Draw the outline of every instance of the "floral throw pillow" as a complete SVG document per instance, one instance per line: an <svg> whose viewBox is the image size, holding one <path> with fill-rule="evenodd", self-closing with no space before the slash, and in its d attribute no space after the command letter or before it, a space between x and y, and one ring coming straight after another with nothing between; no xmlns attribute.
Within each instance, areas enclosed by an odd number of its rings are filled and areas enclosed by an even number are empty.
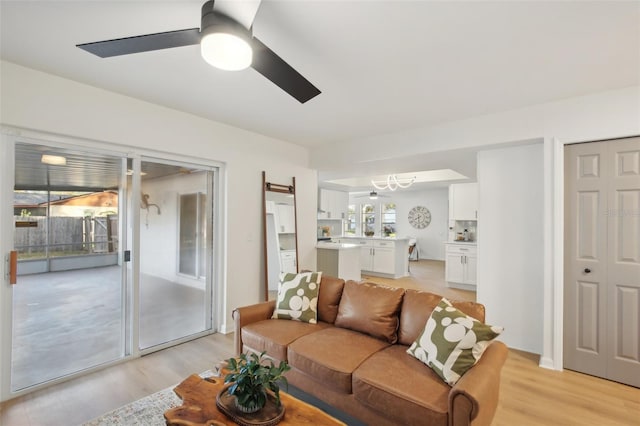
<svg viewBox="0 0 640 426"><path fill-rule="evenodd" d="M281 273L276 304L272 318L296 320L313 324L317 324L317 306L319 289L322 272L305 272L296 274L290 273Z"/></svg>
<svg viewBox="0 0 640 426"><path fill-rule="evenodd" d="M407 352L428 366L447 383L452 386L458 381L463 374L476 364L489 344L502 332L503 328L485 324L453 307L447 299L443 298L433 311L427 322L423 331L409 348Z"/></svg>

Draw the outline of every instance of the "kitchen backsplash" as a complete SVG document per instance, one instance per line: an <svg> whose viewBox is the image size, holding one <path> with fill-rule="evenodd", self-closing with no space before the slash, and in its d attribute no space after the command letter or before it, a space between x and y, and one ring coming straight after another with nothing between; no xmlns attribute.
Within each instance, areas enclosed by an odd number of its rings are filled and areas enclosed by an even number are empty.
<svg viewBox="0 0 640 426"><path fill-rule="evenodd" d="M477 241L477 221L455 221L454 227L449 229L449 236L448 241L454 241L465 240L464 235L466 229L468 236L466 241Z"/></svg>
<svg viewBox="0 0 640 426"><path fill-rule="evenodd" d="M317 219L317 237L337 237L342 236L343 230L343 220L339 219Z"/></svg>

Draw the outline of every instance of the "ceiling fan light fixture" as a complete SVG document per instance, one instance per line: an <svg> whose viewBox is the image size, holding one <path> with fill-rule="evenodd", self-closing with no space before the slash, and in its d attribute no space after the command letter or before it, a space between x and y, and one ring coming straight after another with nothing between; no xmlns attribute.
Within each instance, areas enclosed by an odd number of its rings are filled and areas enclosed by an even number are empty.
<svg viewBox="0 0 640 426"><path fill-rule="evenodd" d="M252 49L246 40L233 34L220 32L218 33L211 33L204 36L201 41L201 52L202 56L206 62L215 67L223 70L232 71L243 70L250 66L252 62Z"/></svg>
<svg viewBox="0 0 640 426"><path fill-rule="evenodd" d="M204 60L211 65L222 70L235 71L246 69L252 64L253 57L253 53L251 45L251 32L234 20L222 14L209 10L203 9L201 32L201 54Z"/></svg>

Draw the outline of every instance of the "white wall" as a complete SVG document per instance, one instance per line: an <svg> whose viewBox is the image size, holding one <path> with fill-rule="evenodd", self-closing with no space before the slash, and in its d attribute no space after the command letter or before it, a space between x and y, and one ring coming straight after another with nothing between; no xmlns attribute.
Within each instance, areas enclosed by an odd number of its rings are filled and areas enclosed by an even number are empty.
<svg viewBox="0 0 640 426"><path fill-rule="evenodd" d="M510 347L534 353L542 353L543 319L544 261L543 220L544 190L542 166L543 162L543 146L541 142L533 145L483 151L478 154L478 180L479 188L478 225L480 237L478 241L478 271L477 300L486 306L488 323L506 327L501 339Z"/></svg>
<svg viewBox="0 0 640 426"><path fill-rule="evenodd" d="M428 127L407 130L390 134L379 135L352 141L342 141L333 145L324 145L311 151L311 166L321 170L335 170L357 158L359 163L389 158L399 159L416 155L517 141L538 139L542 137L555 137L564 141L589 141L640 134L640 85L586 95L468 119L448 122Z"/></svg>
<svg viewBox="0 0 640 426"><path fill-rule="evenodd" d="M414 191L398 192L394 194L392 199L395 201L397 210L397 236L411 236L417 238L420 259L445 260L445 250L444 243L447 239L448 225L448 188L420 191ZM420 205L428 208L431 214L431 224L425 228L420 230L413 227L409 224L408 217L409 211L414 207Z"/></svg>
<svg viewBox="0 0 640 426"><path fill-rule="evenodd" d="M227 248L225 261L227 270L220 321L224 330L231 330L231 313L234 308L259 301L262 296L263 268L261 171L266 169L268 181L287 184L295 175L297 188L300 267L315 270L316 217L317 205L317 172L308 167L309 159L308 151L299 146L160 106L2 61L0 65L0 82L2 89L0 101L0 125L64 135L63 140L69 137L98 141L106 147L125 152L152 151L187 157L195 161L215 161L225 164ZM0 215L0 222L8 219Z"/></svg>
<svg viewBox="0 0 640 426"><path fill-rule="evenodd" d="M448 188L444 188L416 191L410 190L384 193L390 198L380 198L371 201L368 197L357 198L350 194L349 204L368 204L373 203L377 205L394 201L396 205L396 236L401 237L411 236L417 239L420 259L445 260L445 254L444 242L447 238L448 226ZM419 205L427 207L431 213L431 224L423 230L414 229L408 222L408 214L411 208Z"/></svg>

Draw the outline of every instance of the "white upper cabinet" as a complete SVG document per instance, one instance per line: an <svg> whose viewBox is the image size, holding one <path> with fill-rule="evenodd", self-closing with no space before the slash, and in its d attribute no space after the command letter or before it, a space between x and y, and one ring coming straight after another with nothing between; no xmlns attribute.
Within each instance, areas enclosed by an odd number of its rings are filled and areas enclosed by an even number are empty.
<svg viewBox="0 0 640 426"><path fill-rule="evenodd" d="M338 191L321 188L319 189L318 204L319 208L318 217L320 219L346 219L348 207L348 192Z"/></svg>
<svg viewBox="0 0 640 426"><path fill-rule="evenodd" d="M449 219L453 221L457 220L462 221L477 220L478 196L478 187L477 183L469 183L467 184L452 184L449 188Z"/></svg>

